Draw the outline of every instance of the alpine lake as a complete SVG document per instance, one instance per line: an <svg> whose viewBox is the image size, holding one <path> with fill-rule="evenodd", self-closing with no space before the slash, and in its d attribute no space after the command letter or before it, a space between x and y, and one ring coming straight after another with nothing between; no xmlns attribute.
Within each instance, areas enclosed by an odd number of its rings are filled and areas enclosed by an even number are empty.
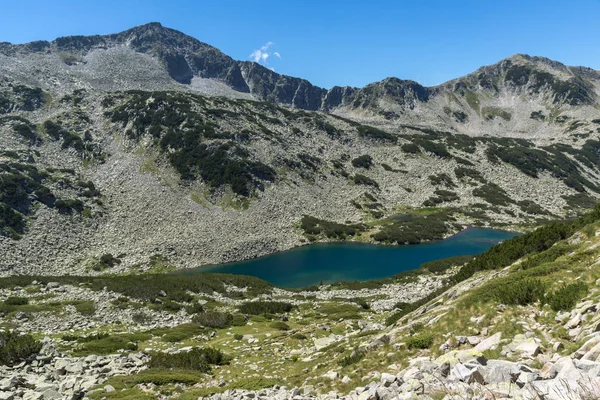
<svg viewBox="0 0 600 400"><path fill-rule="evenodd" d="M207 272L248 275L257 277L277 286L285 288L301 288L322 283L329 283L341 281L364 281L389 277L404 271L416 269L425 262L455 256L480 254L494 245L518 235L518 233L487 228L468 228L448 238L440 241L411 245L388 246L357 243L321 243L308 245L250 260L184 270L179 272L183 274L194 274Z"/></svg>

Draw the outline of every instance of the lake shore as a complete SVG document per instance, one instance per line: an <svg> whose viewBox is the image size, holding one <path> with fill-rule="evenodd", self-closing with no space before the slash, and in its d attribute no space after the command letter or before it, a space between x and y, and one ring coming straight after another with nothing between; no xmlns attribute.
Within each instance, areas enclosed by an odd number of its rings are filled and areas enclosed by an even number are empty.
<svg viewBox="0 0 600 400"><path fill-rule="evenodd" d="M516 235L518 233L486 228L469 227L443 240L411 245L382 245L359 242L334 242L316 243L244 261L173 271L177 274L193 274L206 272L239 274L255 276L277 286L289 288L300 288L317 284L351 280L365 281L388 277L404 271L413 270L425 262L437 259L467 254L472 255L480 253L495 244Z"/></svg>

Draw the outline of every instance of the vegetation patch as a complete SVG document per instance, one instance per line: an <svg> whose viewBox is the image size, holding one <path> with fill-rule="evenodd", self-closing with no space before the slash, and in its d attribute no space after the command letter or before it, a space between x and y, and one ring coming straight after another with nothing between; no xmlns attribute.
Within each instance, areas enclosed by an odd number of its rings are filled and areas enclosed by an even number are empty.
<svg viewBox="0 0 600 400"><path fill-rule="evenodd" d="M546 301L554 311L571 311L578 301L587 295L588 291L588 286L582 282L577 282L561 286L560 288L546 296Z"/></svg>
<svg viewBox="0 0 600 400"><path fill-rule="evenodd" d="M396 143L398 138L394 135L379 129L371 126L362 125L358 127L358 132L361 137L372 140L381 142Z"/></svg>
<svg viewBox="0 0 600 400"><path fill-rule="evenodd" d="M430 333L421 333L407 338L406 343L407 348L412 349L427 349L431 347L433 343L434 339L434 335Z"/></svg>
<svg viewBox="0 0 600 400"><path fill-rule="evenodd" d="M352 165L357 168L361 168L368 169L372 167L373 165L373 160L371 156L369 155L362 155L352 160Z"/></svg>
<svg viewBox="0 0 600 400"><path fill-rule="evenodd" d="M20 335L16 332L0 332L0 365L12 366L26 360L40 351L42 347L42 343L36 340L30 334Z"/></svg>
<svg viewBox="0 0 600 400"><path fill-rule="evenodd" d="M456 188L456 185L452 179L448 174L444 173L439 173L441 174L430 175L428 178L430 181L432 185L437 186L443 185L449 188Z"/></svg>
<svg viewBox="0 0 600 400"><path fill-rule="evenodd" d="M173 354L158 352L152 353L149 365L150 369L181 370L186 370L197 371L207 373L211 370L211 365L226 365L230 360L219 350L210 347L202 348L194 347L190 351Z"/></svg>
<svg viewBox="0 0 600 400"><path fill-rule="evenodd" d="M304 233L313 237L320 237L320 236L333 239L344 240L350 237L354 237L361 233L365 230L365 226L361 224L354 224L346 225L320 219L306 215L304 215L301 221L300 226Z"/></svg>
<svg viewBox="0 0 600 400"><path fill-rule="evenodd" d="M257 301L255 302L247 302L240 305L239 309L240 313L254 315L258 315L267 313L270 314L278 314L290 312L293 308L293 304L285 302L269 301Z"/></svg>
<svg viewBox="0 0 600 400"><path fill-rule="evenodd" d="M132 127L128 131L128 137L133 140L139 140L143 135L148 136L159 144L161 151L167 155L171 163L183 180L195 180L200 178L215 190L224 185L229 185L235 194L247 197L252 195L253 190L262 188L262 181L274 182L277 173L270 167L250 158L250 153L240 144L229 141L217 134L215 124L204 117L194 109L204 106L204 100L198 96L177 93L128 91L129 99L108 113L113 122Z"/></svg>
<svg viewBox="0 0 600 400"><path fill-rule="evenodd" d="M387 224L382 227L379 232L375 233L372 237L375 241L390 244L416 244L424 241L441 240L451 231L457 227L454 225L455 219L449 212L442 211L424 215L418 214L400 215L386 220Z"/></svg>
<svg viewBox="0 0 600 400"><path fill-rule="evenodd" d="M454 192L446 190L437 190L433 193L436 195L431 197L423 203L424 206L429 207L433 207L446 202L450 202L460 200L460 197Z"/></svg>
<svg viewBox="0 0 600 400"><path fill-rule="evenodd" d="M192 318L193 322L203 326L218 329L223 329L227 328L231 326L233 322L233 315L225 312L211 311L199 313Z"/></svg>
<svg viewBox="0 0 600 400"><path fill-rule="evenodd" d="M379 187L378 183L374 180L364 175L360 174L355 174L353 178L351 179L353 180L355 184L370 186L374 187L379 188Z"/></svg>
<svg viewBox="0 0 600 400"><path fill-rule="evenodd" d="M494 205L506 206L514 202L503 189L494 183L488 182L482 186L473 190L473 195L477 197L481 198L487 202Z"/></svg>

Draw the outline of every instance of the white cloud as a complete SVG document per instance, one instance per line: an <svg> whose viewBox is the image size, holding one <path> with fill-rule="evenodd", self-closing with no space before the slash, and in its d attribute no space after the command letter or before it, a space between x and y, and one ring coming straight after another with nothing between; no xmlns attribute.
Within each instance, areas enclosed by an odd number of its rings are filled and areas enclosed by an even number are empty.
<svg viewBox="0 0 600 400"><path fill-rule="evenodd" d="M272 55L280 59L281 57L280 53L276 51L271 53L269 50L274 44L273 42L269 41L259 49L253 51L249 56L249 58L258 63L266 65L269 58Z"/></svg>

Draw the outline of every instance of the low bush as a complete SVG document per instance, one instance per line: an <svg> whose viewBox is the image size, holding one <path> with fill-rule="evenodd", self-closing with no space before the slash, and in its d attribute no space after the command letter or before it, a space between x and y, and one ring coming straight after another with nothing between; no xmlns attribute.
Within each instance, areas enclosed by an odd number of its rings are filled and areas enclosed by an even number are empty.
<svg viewBox="0 0 600 400"><path fill-rule="evenodd" d="M455 220L448 212L438 212L427 215L400 215L390 218L391 223L383 226L378 232L371 236L375 241L380 242L394 244L417 244L423 241L438 240L443 239L446 234L451 231L452 225Z"/></svg>
<svg viewBox="0 0 600 400"><path fill-rule="evenodd" d="M192 304L188 306L185 307L185 311L189 314L194 314L201 313L205 311L203 307L200 303L196 302L192 302Z"/></svg>
<svg viewBox="0 0 600 400"><path fill-rule="evenodd" d="M37 353L41 350L42 344L36 340L29 334L21 335L15 332L0 332L0 365L6 365L11 366L26 360L33 355Z"/></svg>
<svg viewBox="0 0 600 400"><path fill-rule="evenodd" d="M203 326L218 329L222 329L227 328L231 326L233 321L233 316L229 313L214 311L210 311L197 314L193 317L192 321Z"/></svg>
<svg viewBox="0 0 600 400"><path fill-rule="evenodd" d="M341 224L334 222L320 219L306 215L304 215L300 224L301 229L308 235L323 235L328 238L343 240L350 236L354 236L362 232L366 228L360 224Z"/></svg>
<svg viewBox="0 0 600 400"><path fill-rule="evenodd" d="M232 326L244 326L247 324L247 320L245 316L241 314L234 314L233 317L232 322Z"/></svg>
<svg viewBox="0 0 600 400"><path fill-rule="evenodd" d="M576 304L582 298L588 293L588 287L585 283L577 282L561 286L558 290L546 296L546 301L554 311L570 311Z"/></svg>
<svg viewBox="0 0 600 400"><path fill-rule="evenodd" d="M420 265L419 269L428 271L432 273L439 274L446 272L449 269L453 267L463 265L472 260L475 256L467 255L465 256L461 256L449 257L424 263Z"/></svg>
<svg viewBox="0 0 600 400"><path fill-rule="evenodd" d="M406 143L401 146L402 151L409 154L417 154L421 152L420 148L416 144L410 143Z"/></svg>
<svg viewBox="0 0 600 400"><path fill-rule="evenodd" d="M366 310L370 309L370 306L365 299L361 298L353 298L351 300L359 305L362 309Z"/></svg>
<svg viewBox="0 0 600 400"><path fill-rule="evenodd" d="M368 177L361 174L355 174L353 178L352 178L355 184L365 185L374 187L379 188L379 187L378 183L374 180Z"/></svg>
<svg viewBox="0 0 600 400"><path fill-rule="evenodd" d="M68 304L72 304L75 308L80 314L89 316L95 314L96 309L95 304L95 302L90 300L80 300L76 301L73 301Z"/></svg>
<svg viewBox="0 0 600 400"><path fill-rule="evenodd" d="M39 276L25 275L0 278L0 288L8 288L16 286L29 286L33 280L45 283L54 281L62 284L77 285L84 283L93 291L102 291L106 286L108 290L133 299L146 302L153 302L163 291L167 293L167 299L179 302L190 302L195 299L188 292L210 294L216 292L226 296L233 296L226 289L226 284L247 289L246 293L249 297L272 292L272 286L266 282L254 277L239 275L207 273L193 275L170 274L114 275L92 276L76 276L72 275L56 276Z"/></svg>
<svg viewBox="0 0 600 400"><path fill-rule="evenodd" d="M365 356L365 355L364 351L357 350L352 353L352 354L345 357L344 357L338 361L338 364L342 367L344 367L352 365L357 363L362 360Z"/></svg>
<svg viewBox="0 0 600 400"><path fill-rule="evenodd" d="M78 355L86 355L90 354L101 355L111 354L121 350L135 351L138 349L137 342L143 340L147 340L151 338L151 334L143 334L127 334L110 336L100 335L99 338L86 338L86 341L74 350L74 353Z"/></svg>
<svg viewBox="0 0 600 400"><path fill-rule="evenodd" d="M29 302L28 298L20 297L8 297L4 302L4 304L8 306L12 306L27 305Z"/></svg>
<svg viewBox="0 0 600 400"><path fill-rule="evenodd" d="M285 302L267 301L258 301L256 302L248 302L244 303L239 307L239 311L244 314L257 315L267 313L273 314L290 312L293 308L293 304Z"/></svg>
<svg viewBox="0 0 600 400"><path fill-rule="evenodd" d="M526 305L534 303L539 300L544 300L545 288L542 282L538 279L531 279L521 280L507 279L505 280L499 280L498 284L488 287L490 297L503 304L510 305Z"/></svg>
<svg viewBox="0 0 600 400"><path fill-rule="evenodd" d="M434 335L430 333L421 333L410 337L406 340L406 344L407 348L412 349L427 349L432 346L434 339Z"/></svg>
<svg viewBox="0 0 600 400"><path fill-rule="evenodd" d="M239 341L243 339L243 335L241 334L234 334L234 340Z"/></svg>
<svg viewBox="0 0 600 400"><path fill-rule="evenodd" d="M352 160L352 165L357 168L363 168L368 169L372 167L373 165L373 158L369 155L362 155Z"/></svg>
<svg viewBox="0 0 600 400"><path fill-rule="evenodd" d="M358 127L358 131L360 136L372 140L385 142L396 143L398 138L394 135L371 126L362 125Z"/></svg>
<svg viewBox="0 0 600 400"><path fill-rule="evenodd" d="M228 358L220 351L211 347L203 348L196 347L189 351L173 354L158 352L152 354L149 364L149 368L166 369L193 370L203 372L209 372L212 365L224 365L228 363Z"/></svg>
<svg viewBox="0 0 600 400"><path fill-rule="evenodd" d="M272 328L282 331L287 331L291 329L289 325L282 321L276 321L268 325Z"/></svg>
<svg viewBox="0 0 600 400"><path fill-rule="evenodd" d="M297 333L290 336L294 339L301 340L305 340L309 338L305 335L300 333Z"/></svg>
<svg viewBox="0 0 600 400"><path fill-rule="evenodd" d="M493 183L488 183L473 190L473 195L483 199L487 202L494 205L507 206L514 202L502 188L497 185Z"/></svg>

